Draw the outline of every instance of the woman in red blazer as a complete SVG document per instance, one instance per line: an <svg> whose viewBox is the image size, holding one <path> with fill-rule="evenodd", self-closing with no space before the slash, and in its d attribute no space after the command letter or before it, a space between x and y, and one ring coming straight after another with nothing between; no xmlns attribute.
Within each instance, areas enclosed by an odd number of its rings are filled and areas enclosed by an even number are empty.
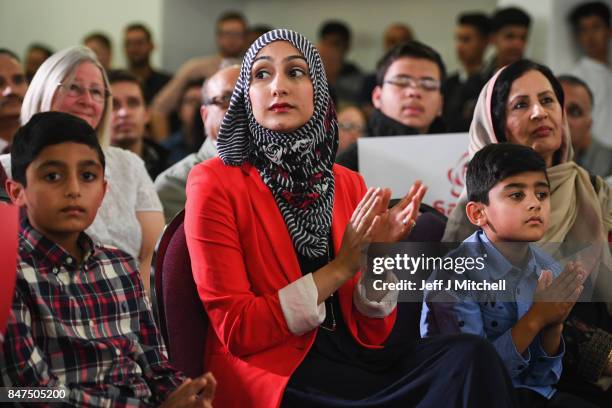
<svg viewBox="0 0 612 408"><path fill-rule="evenodd" d="M489 387L487 406L495 406L492 395L506 407L509 383L490 346L478 339L459 335L446 341L426 340L394 351L382 347L395 324L397 293L366 293L359 271L364 249L370 241L393 242L405 235L413 225L425 188L416 182L402 202L387 212L390 192L382 189L367 189L359 174L333 164L338 142L336 119L320 57L310 42L300 35L288 30L275 30L262 35L248 51L218 138L219 157L195 166L188 178L185 228L195 281L210 321L204 363L218 380L216 407L339 406L405 406L438 404L451 394L452 405L478 406L474 390L479 386ZM473 384L475 378L482 378L482 384Z"/></svg>

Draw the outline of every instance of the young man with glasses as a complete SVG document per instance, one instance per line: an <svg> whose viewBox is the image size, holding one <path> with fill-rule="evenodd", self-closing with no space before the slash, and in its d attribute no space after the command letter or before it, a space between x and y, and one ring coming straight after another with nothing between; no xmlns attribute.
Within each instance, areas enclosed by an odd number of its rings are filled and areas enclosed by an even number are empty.
<svg viewBox="0 0 612 408"><path fill-rule="evenodd" d="M239 75L240 68L237 64L220 70L203 83L202 90L202 104L200 112L204 127L206 138L198 152L189 155L160 174L155 181L155 188L163 204L166 221L169 222L173 216L184 208L186 199L185 189L188 174L191 169L200 162L217 156L216 140L224 115L227 110L232 93Z"/></svg>
<svg viewBox="0 0 612 408"><path fill-rule="evenodd" d="M376 80L377 84L372 93L372 101L375 108L367 123L366 136L394 136L445 132L445 128L439 118L442 112L443 100L441 85L446 80L446 72L444 64L439 54L428 46L417 41L413 41L397 46L386 53L377 65ZM357 144L353 144L337 157L337 162L353 170L358 170Z"/></svg>

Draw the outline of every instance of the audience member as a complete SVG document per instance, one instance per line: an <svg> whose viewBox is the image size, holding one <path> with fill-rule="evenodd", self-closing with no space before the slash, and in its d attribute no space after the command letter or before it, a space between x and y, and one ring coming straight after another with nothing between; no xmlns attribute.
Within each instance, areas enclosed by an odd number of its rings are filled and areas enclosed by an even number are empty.
<svg viewBox="0 0 612 408"><path fill-rule="evenodd" d="M527 44L531 22L530 16L522 9L515 7L509 7L496 10L491 18L491 43L495 49L495 54L490 62L484 71L486 79L492 77L495 72L501 68L523 58Z"/></svg>
<svg viewBox="0 0 612 408"><path fill-rule="evenodd" d="M488 78L484 78L483 69L484 54L489 44L490 20L484 13L465 13L458 17L455 33L455 46L457 57L461 65L460 69L448 78L444 87L445 96L443 116L448 130L454 132L468 132L472 119L474 110L479 93Z"/></svg>
<svg viewBox="0 0 612 408"><path fill-rule="evenodd" d="M136 265L131 257L120 250L95 244L84 231L91 225L102 202L107 187L104 176L105 160L95 130L82 119L60 112L38 113L17 133L11 161L13 178L8 184L11 200L25 210L19 233L19 260L15 295L12 304L13 315L0 354L0 379L5 387L48 387L67 391L63 402L72 406L158 406L166 407L191 406L210 407L216 387L214 377L209 373L193 380L187 379L169 365L161 336L156 326Z"/></svg>
<svg viewBox="0 0 612 408"><path fill-rule="evenodd" d="M151 55L155 47L151 32L145 25L137 23L132 23L125 28L124 35L124 50L128 65L127 70L141 82L146 103L150 104L154 97L167 83L171 79L171 75L153 69L150 61Z"/></svg>
<svg viewBox="0 0 612 408"><path fill-rule="evenodd" d="M383 35L383 49L385 54L393 48L404 43L415 40L413 33L410 27L402 23L393 23L387 27ZM359 103L368 116L373 109L372 100L371 101L372 92L376 86L376 73L366 74L363 80L363 84L359 96Z"/></svg>
<svg viewBox="0 0 612 408"><path fill-rule="evenodd" d="M365 129L366 121L366 117L362 110L358 107L349 105L338 112L337 119L338 117L339 142L337 155L344 151L347 147L356 142L359 137L363 136Z"/></svg>
<svg viewBox="0 0 612 408"><path fill-rule="evenodd" d="M530 146L544 158L550 183L551 199L551 215L549 227L538 243L564 243L564 248L572 249L578 244L581 248L588 243L601 248L600 256L588 256L589 266L587 271L598 277L593 292L594 299L608 299L612 289L612 258L608 244L608 236L612 228L612 195L609 185L600 177L591 177L587 171L572 161L571 139L565 125L563 89L548 67L526 60L520 60L503 69L486 84L480 94L470 132L469 151L471 157L487 144L507 142ZM612 375L612 317L605 304L596 302L577 302L570 315L571 327L576 329L571 342L566 349L565 361L569 361L563 374L569 380L559 384L560 389L572 388L572 392L593 401L604 398L602 390L592 385ZM467 194L464 190L448 220L443 240L450 242L461 242L475 231L465 213ZM567 257L573 254L563 252L560 256Z"/></svg>
<svg viewBox="0 0 612 408"><path fill-rule="evenodd" d="M542 238L547 229L550 215L550 186L546 172L546 163L538 153L526 146L503 143L485 146L474 155L467 168L466 181L468 201L466 208L467 218L480 229L465 240L458 248L445 255L445 259L484 259L484 268L468 270L464 272L436 270L430 278L431 283L441 279L445 282L504 282L507 290L493 291L462 290L426 291L421 317L421 336L427 337L443 334L465 333L474 334L488 339L496 349L510 374L520 407L596 407L577 397L556 389L563 368L562 359L565 353L565 344L562 337L563 324L583 289L586 272L580 265L569 262L562 273L560 266L553 258L533 244ZM495 302L483 301L488 295L497 297Z"/></svg>
<svg viewBox="0 0 612 408"><path fill-rule="evenodd" d="M586 83L582 80L574 76L568 75L563 75L558 77L563 88L565 99L565 111L571 135L572 146L574 151L574 161L579 165L589 171L590 173L605 177L612 175L612 148L607 147L592 137L591 132L593 120L592 115L594 100L592 92Z"/></svg>
<svg viewBox="0 0 612 408"><path fill-rule="evenodd" d="M440 85L446 80L446 73L444 64L439 54L428 46L417 41L413 41L396 47L383 56L377 65L377 85L372 94L372 101L375 108L368 121L366 129L366 136L394 136L445 132L445 128L440 118L443 106L443 98ZM359 170L358 161L357 144L355 143L338 156L337 162L353 170Z"/></svg>
<svg viewBox="0 0 612 408"><path fill-rule="evenodd" d="M180 211L185 207L186 195L185 191L188 174L194 166L201 162L217 156L217 136L239 74L239 66L230 66L219 71L206 81L201 88L201 106L200 110L201 118L204 124L204 130L206 137L205 141L197 152L191 154L169 168L158 176L155 181L155 187L163 205L167 223Z"/></svg>
<svg viewBox="0 0 612 408"><path fill-rule="evenodd" d="M83 45L92 50L95 54L98 60L104 69L108 72L112 69L112 43L109 37L105 34L101 32L95 32L87 35L83 40Z"/></svg>
<svg viewBox="0 0 612 408"><path fill-rule="evenodd" d="M363 75L359 67L345 59L351 47L352 35L350 29L343 21L331 20L323 23L319 30L319 40L317 46L319 48L328 48L336 52L340 60L340 66L336 76L331 81L328 74L328 82L333 89L337 100L337 105L341 107L344 104L353 104L358 102L360 92L362 87Z"/></svg>
<svg viewBox="0 0 612 408"><path fill-rule="evenodd" d="M395 349L381 347L395 324L397 298L367 294L359 270L364 248L369 241L394 242L412 229L425 188L418 181L400 203L387 211L391 192L387 189L367 189L361 176L333 163L337 145L337 124L320 58L314 46L303 36L288 30L274 30L265 34L248 49L229 107L219 131L219 156L193 167L187 185L185 232L198 291L210 321L204 365L214 372L219 381L215 403L219 406L261 407L364 406L510 406L509 380L493 348L478 337L465 335L415 342Z"/></svg>
<svg viewBox="0 0 612 408"><path fill-rule="evenodd" d="M8 153L15 133L20 125L19 118L22 102L28 86L23 69L17 56L12 52L6 49L0 49L0 154Z"/></svg>
<svg viewBox="0 0 612 408"><path fill-rule="evenodd" d="M195 152L200 146L202 138L194 134L194 124L197 116L199 119L199 111L201 104L201 98L202 86L204 79L200 78L188 83L184 91L178 110L178 115L180 122L180 129L173 133L160 144L169 151L168 161L170 165L175 163L182 159L189 154Z"/></svg>
<svg viewBox="0 0 612 408"><path fill-rule="evenodd" d="M38 43L34 43L29 46L26 55L24 63L24 67L27 80L30 82L38 69L43 62L53 54L53 51L48 47L42 44Z"/></svg>
<svg viewBox="0 0 612 408"><path fill-rule="evenodd" d="M593 121L592 131L593 137L608 148L612 148L612 97L612 61L609 54L612 33L609 6L602 2L589 2L576 7L570 14L569 19L573 29L575 38L584 55L580 59L572 73L586 82L593 93L594 100L592 117Z"/></svg>
<svg viewBox="0 0 612 408"><path fill-rule="evenodd" d="M241 13L233 12L226 12L219 17L216 24L216 38L218 53L211 56L192 59L182 65L173 78L160 92L153 101L152 110L167 115L178 107L182 93L188 83L196 79L210 77L221 68L240 63L243 52L246 46L246 33L249 25Z"/></svg>
<svg viewBox="0 0 612 408"><path fill-rule="evenodd" d="M85 47L72 47L57 52L43 63L35 75L26 93L21 112L21 123L26 124L34 114L51 110L69 113L82 118L96 130L100 143L103 147L106 159L105 175L110 189L105 197L94 221L87 231L94 241L119 248L138 260L145 287L148 293L149 283L149 272L155 244L164 226L163 209L142 161L138 156L126 150L109 146L110 138L110 123L112 111L112 100L106 73L93 52ZM11 168L10 155L0 156L0 161L8 174Z"/></svg>
<svg viewBox="0 0 612 408"><path fill-rule="evenodd" d="M112 95L113 107L111 122L111 145L128 150L137 155L143 160L149 176L153 179L168 167L167 161L168 151L157 143L146 138L146 126L149 120L149 112L144 97L144 93L140 81L133 75L126 71L112 71L109 75L110 90Z"/></svg>

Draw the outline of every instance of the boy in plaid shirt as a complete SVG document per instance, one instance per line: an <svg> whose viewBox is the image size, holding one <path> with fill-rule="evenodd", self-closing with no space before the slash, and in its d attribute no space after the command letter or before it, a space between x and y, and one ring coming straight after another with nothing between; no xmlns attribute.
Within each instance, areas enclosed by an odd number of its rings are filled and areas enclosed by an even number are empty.
<svg viewBox="0 0 612 408"><path fill-rule="evenodd" d="M74 116L58 112L44 112L36 115L16 133L12 151L12 179L7 182L7 189L12 201L25 209L19 236L19 260L12 314L0 352L0 378L7 387L46 387L61 388L66 391L66 401L69 405L126 407L137 406L179 406L210 407L216 383L210 373L195 379L188 379L170 366L134 261L129 255L119 250L95 244L83 231L93 222L107 187L104 177L104 156L94 130L84 121Z"/></svg>

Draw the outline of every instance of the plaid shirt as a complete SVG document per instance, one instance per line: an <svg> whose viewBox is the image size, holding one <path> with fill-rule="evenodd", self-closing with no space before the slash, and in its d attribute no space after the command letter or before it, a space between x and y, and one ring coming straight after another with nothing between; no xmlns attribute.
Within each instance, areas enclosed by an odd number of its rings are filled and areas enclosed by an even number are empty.
<svg viewBox="0 0 612 408"><path fill-rule="evenodd" d="M183 376L169 365L163 343L156 325L137 269L132 258L120 250L95 245L84 232L77 240L85 255L80 266L71 255L35 230L25 218L21 226L16 289L12 307L14 316L9 320L4 343L0 349L0 378L5 386L32 387L36 386L66 388L69 402L73 406L118 407L158 405L184 380Z"/></svg>

